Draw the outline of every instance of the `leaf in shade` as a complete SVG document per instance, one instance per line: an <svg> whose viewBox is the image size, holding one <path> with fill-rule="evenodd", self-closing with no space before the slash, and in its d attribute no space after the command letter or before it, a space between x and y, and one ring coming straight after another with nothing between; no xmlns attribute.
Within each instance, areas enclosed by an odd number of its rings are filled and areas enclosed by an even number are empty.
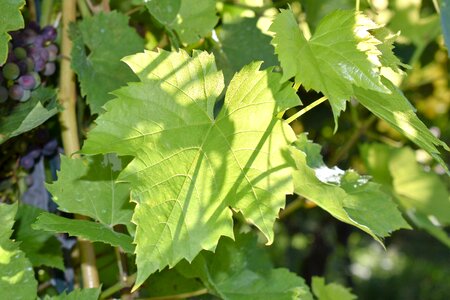
<svg viewBox="0 0 450 300"><path fill-rule="evenodd" d="M165 26L168 31L175 31L182 42L188 44L193 43L210 33L217 23L218 19L215 8L216 2L215 0L166 0L162 1L145 1L145 4L151 15L156 18L159 22Z"/></svg>
<svg viewBox="0 0 450 300"><path fill-rule="evenodd" d="M53 89L41 87L34 91L33 91L30 100L15 107L13 111L6 116L0 116L0 144L4 142L10 138L31 130L40 125L53 116L59 111L56 99L56 91Z"/></svg>
<svg viewBox="0 0 450 300"><path fill-rule="evenodd" d="M37 281L35 280L33 268L30 262L19 248L19 244L9 239L12 233L12 227L14 223L14 218L18 207L17 203L10 205L0 203L0 286L1 296L5 299L22 299L26 300L36 299L37 289Z"/></svg>
<svg viewBox="0 0 450 300"><path fill-rule="evenodd" d="M133 28L128 25L128 17L119 13L115 11L108 13L101 13L82 20L71 26L70 30L70 34L74 44L72 50L72 66L77 75L80 82L82 94L86 96L86 100L93 114L99 114L103 112L102 106L114 97L108 93L132 81L136 81L138 79L120 59L126 56L141 51L144 47L144 41L138 35Z"/></svg>
<svg viewBox="0 0 450 300"><path fill-rule="evenodd" d="M60 243L52 233L45 232L32 229L32 225L35 221L39 214L43 212L43 210L29 205L25 205L21 204L16 217L17 220L15 228L15 236L17 241L20 241L20 249L25 252L26 255L32 264L36 267L41 265L57 268L64 271L64 263L63 263L61 247Z"/></svg>
<svg viewBox="0 0 450 300"><path fill-rule="evenodd" d="M98 300L100 295L101 289L99 288L86 288L84 289L76 289L68 293L65 291L59 295L55 296L50 296L46 295L43 300Z"/></svg>
<svg viewBox="0 0 450 300"><path fill-rule="evenodd" d="M287 84L280 84L280 75L269 70L259 71L260 63L253 63L243 68L232 80L226 94L223 107L218 116L214 116L214 105L223 88L223 76L216 69L213 56L203 52L194 52L192 59L183 51L176 53L161 51L141 53L124 59L142 80L114 92L117 98L106 105L107 112L97 119L97 126L91 131L82 151L86 154L109 153L113 152L119 155L132 155L134 159L119 176L118 180L131 182L132 199L137 205L132 219L137 226L135 239L138 270L137 287L152 273L174 265L182 259L192 260L203 249L214 250L221 235L233 236L232 215L230 208L242 212L246 219L262 231L270 244L273 240L273 223L285 201L285 195L292 192L291 168L285 155L289 144L295 139L292 129L275 115L300 103L293 89Z"/></svg>
<svg viewBox="0 0 450 300"><path fill-rule="evenodd" d="M114 247L121 247L126 252L133 253L134 247L132 244L132 238L125 234L113 231L111 227L100 223L84 220L77 220L65 218L54 214L46 213L42 213L37 219L37 220L32 226L33 229L40 230L44 230L49 232L68 233L69 235L83 238L93 242L101 242L109 244Z"/></svg>
<svg viewBox="0 0 450 300"><path fill-rule="evenodd" d="M201 252L195 260L190 264L184 261L177 266L177 270L186 277L195 278L199 278L205 285L209 291L222 299L231 300L268 300L275 299L279 300L300 299L313 300L308 287L303 279L285 269L274 269L267 254L264 250L258 247L256 237L250 234L239 234L235 236L236 241L226 238L221 239L215 253L205 251Z"/></svg>
<svg viewBox="0 0 450 300"><path fill-rule="evenodd" d="M52 184L48 184L47 187L52 196L54 201L58 204L60 210L72 213L75 213L90 217L105 225L112 226L119 224L129 225L132 214L132 208L129 202L129 184L125 183L117 183L117 178L122 169L128 162L126 159L117 157L116 155L110 154L104 156L100 155L92 157L73 159L61 155L61 171L58 172L58 180Z"/></svg>

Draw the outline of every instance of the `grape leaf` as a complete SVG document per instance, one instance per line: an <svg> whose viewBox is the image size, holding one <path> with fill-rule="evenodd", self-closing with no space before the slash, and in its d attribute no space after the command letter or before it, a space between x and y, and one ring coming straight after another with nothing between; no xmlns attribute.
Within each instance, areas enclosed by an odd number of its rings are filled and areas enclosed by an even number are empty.
<svg viewBox="0 0 450 300"><path fill-rule="evenodd" d="M444 37L445 43L447 47L448 56L450 57L450 0L442 0L441 3L441 24Z"/></svg>
<svg viewBox="0 0 450 300"><path fill-rule="evenodd" d="M91 131L82 151L87 154L108 153L114 152L120 155L132 155L134 159L119 176L119 180L130 182L132 187L132 200L137 203L133 219L137 227L135 239L138 270L137 287L153 272L175 264L184 258L190 261L203 249L214 250L220 236L233 236L231 212L229 207L242 212L246 219L262 231L270 244L273 240L273 223L285 201L285 194L292 193L291 168L285 156L288 144L295 139L293 131L285 122L275 118L276 114L299 103L298 97L289 85L280 83L280 75L269 70L258 71L260 63L254 63L243 68L232 80L227 91L223 107L217 117L214 117L214 105L223 88L223 75L216 70L213 56L203 52L194 52L192 59L183 51L176 53L163 51L142 53L124 59L142 80L113 93L118 97L106 105L107 113L97 118L97 126Z"/></svg>
<svg viewBox="0 0 450 300"><path fill-rule="evenodd" d="M406 147L400 149L394 148L381 144L366 144L361 147L361 153L365 164L375 181L382 183L384 189L396 198L401 207L406 213L409 218L416 226L425 230L445 244L449 245L450 238L447 233L443 230L442 225L446 225L450 224L450 197L449 192L445 184L441 181L437 175L431 172L425 172L423 169L416 161L414 153L411 149ZM431 222L429 217L433 218L438 224Z"/></svg>
<svg viewBox="0 0 450 300"><path fill-rule="evenodd" d="M43 266L41 265L57 268L64 271L64 263L63 263L61 247L60 243L53 234L47 232L34 230L31 226L35 221L38 215L43 212L43 210L30 205L24 205L20 205L16 216L15 235L16 240L20 242L20 248L26 255L34 267Z"/></svg>
<svg viewBox="0 0 450 300"><path fill-rule="evenodd" d="M0 203L0 289L2 298L7 299L35 299L37 291L37 283L34 277L34 272L31 264L24 254L19 248L18 244L9 239L12 233L11 229L14 223L14 219L17 209L17 203L10 205Z"/></svg>
<svg viewBox="0 0 450 300"><path fill-rule="evenodd" d="M6 116L0 116L0 144L3 143L10 138L28 131L40 125L58 112L58 107L56 99L56 94L55 90L48 88L41 87L35 91L33 91L32 96L28 101L17 106Z"/></svg>
<svg viewBox="0 0 450 300"><path fill-rule="evenodd" d="M121 247L126 252L133 253L134 249L132 242L132 238L128 235L113 231L111 227L100 223L90 221L70 219L58 216L54 214L43 212L45 213L40 214L36 221L32 226L33 229L40 230L44 230L49 232L66 233L70 235L80 237L95 242L101 242L109 244L115 247Z"/></svg>
<svg viewBox="0 0 450 300"><path fill-rule="evenodd" d="M9 0L3 1L0 5L0 20L1 18L0 27L0 65L4 64L7 58L8 52L8 43L11 37L7 32L15 31L24 27L24 21L22 15L20 11L25 4L25 0Z"/></svg>
<svg viewBox="0 0 450 300"><path fill-rule="evenodd" d="M67 294L66 290L62 293L56 296L50 296L46 295L43 300L95 300L99 299L99 297L101 290L100 288L87 288L83 289L76 289Z"/></svg>
<svg viewBox="0 0 450 300"><path fill-rule="evenodd" d="M286 269L274 269L271 264L268 256L262 249L258 248L256 237L250 234L237 234L234 241L228 238L222 238L217 247L215 253L204 251L199 254L190 265L185 260L176 267L185 277L198 278L203 282L210 292L223 299L227 300L278 299L276 300L291 299L312 299L309 289L303 279L290 272Z"/></svg>
<svg viewBox="0 0 450 300"><path fill-rule="evenodd" d="M58 180L52 184L47 184L47 188L52 195L55 202L59 205L59 209L66 212L75 213L91 217L96 220L105 225L112 226L119 224L129 225L132 214L132 210L129 200L129 185L125 183L117 183L116 180L123 167L128 161L115 155L110 154L103 156L100 155L88 158L71 159L61 155L61 170L58 174Z"/></svg>
<svg viewBox="0 0 450 300"><path fill-rule="evenodd" d="M230 23L224 23L219 31L217 29L217 35L219 42L216 48L214 48L214 53L217 59L218 67L223 70L226 83L229 82L232 76L246 64L259 60L264 61L263 67L267 67L277 65L277 60L274 54L274 49L270 42L270 37L262 33L257 26L258 18L239 18Z"/></svg>
<svg viewBox="0 0 450 300"><path fill-rule="evenodd" d="M298 168L293 174L295 192L316 204L341 221L352 225L364 231L380 242L382 237L389 236L390 232L402 228L410 228L403 218L389 195L380 190L380 185L370 182L353 171L343 171L337 168L331 169L327 168L318 152L320 148L306 139L306 135L302 133L291 152Z"/></svg>
<svg viewBox="0 0 450 300"><path fill-rule="evenodd" d="M218 20L215 9L216 4L215 0L165 0L163 1L145 1L145 4L151 15L157 19L160 23L164 25L169 32L175 31L182 42L189 44L197 41L212 31Z"/></svg>
<svg viewBox="0 0 450 300"><path fill-rule="evenodd" d="M440 156L440 153L436 146L440 146L450 152L450 148L446 144L435 137L416 115L412 106L399 89L392 84L389 80L382 78L382 82L391 90L391 94L380 93L355 87L355 94L358 101L372 112L376 116L386 121L402 134L408 138L417 145L426 151L448 171L445 163Z"/></svg>
<svg viewBox="0 0 450 300"><path fill-rule="evenodd" d="M313 276L312 281L311 287L314 294L318 300L353 300L358 298L353 294L352 294L350 290L341 285L334 283L325 284L325 280L321 277Z"/></svg>
<svg viewBox="0 0 450 300"><path fill-rule="evenodd" d="M284 9L275 19L269 30L275 33L272 43L275 47L275 51L283 69L283 81L295 76L295 81L302 84L306 89L313 89L321 92L329 99L333 112L336 125L339 113L345 109L346 103L353 95L352 85L365 89L373 90L382 93L389 93L388 89L383 84L379 73L375 67L379 66L378 53L375 42L369 31L379 27L361 14L350 11L337 11L330 14L322 20L311 39L307 40L299 28L292 11Z"/></svg>
<svg viewBox="0 0 450 300"><path fill-rule="evenodd" d="M141 51L144 47L144 42L132 28L128 24L128 19L126 16L114 11L106 14L102 13L89 18L85 18L70 27L70 35L73 42L72 55L72 67L79 79L82 93L90 107L92 113L99 114L103 112L102 106L114 97L108 93L129 82L137 80L136 76L132 73L120 59L125 56Z"/></svg>

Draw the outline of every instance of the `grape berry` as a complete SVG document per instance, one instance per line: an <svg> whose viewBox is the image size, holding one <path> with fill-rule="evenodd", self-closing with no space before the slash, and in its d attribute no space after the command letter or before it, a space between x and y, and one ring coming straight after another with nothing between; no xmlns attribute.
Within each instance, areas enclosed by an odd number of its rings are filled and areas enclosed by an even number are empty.
<svg viewBox="0 0 450 300"><path fill-rule="evenodd" d="M31 92L40 86L43 78L48 77L54 74L56 70L55 60L58 58L58 47L54 44L57 34L56 29L51 26L47 26L41 29L36 23L29 23L26 28L11 33L13 40L9 44L9 49L7 61L4 65L0 67L0 103L4 103L9 99L19 102L25 102L29 100L31 96Z"/></svg>

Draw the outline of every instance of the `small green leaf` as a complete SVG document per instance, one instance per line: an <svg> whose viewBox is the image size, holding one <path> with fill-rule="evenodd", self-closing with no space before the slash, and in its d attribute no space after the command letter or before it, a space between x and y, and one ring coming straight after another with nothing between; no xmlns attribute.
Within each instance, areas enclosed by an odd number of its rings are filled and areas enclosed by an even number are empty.
<svg viewBox="0 0 450 300"><path fill-rule="evenodd" d="M5 299L36 299L37 285L34 275L33 267L25 255L19 248L18 244L9 239L12 233L11 229L14 223L14 218L17 211L17 203L10 205L0 203L0 286L1 296Z"/></svg>
<svg viewBox="0 0 450 300"><path fill-rule="evenodd" d="M22 15L20 11L25 4L25 0L9 0L3 1L0 5L0 61L0 65L4 64L7 58L8 50L8 43L11 37L7 32L15 31L24 27L24 21Z"/></svg>
<svg viewBox="0 0 450 300"><path fill-rule="evenodd" d="M380 190L380 186L359 175L353 171L343 171L337 168L330 169L325 166L319 153L321 147L313 145L303 133L295 144L297 149L292 148L291 152L297 167L297 171L293 173L295 192L316 204L341 221L355 226L364 231L380 242L383 237L388 236L393 231L402 228L410 228L403 218L389 195Z"/></svg>
<svg viewBox="0 0 450 300"><path fill-rule="evenodd" d="M31 225L34 223L38 215L44 211L34 206L22 204L19 208L16 218L17 220L15 228L15 234L16 240L20 242L20 249L25 252L31 263L36 267L41 265L57 268L64 271L64 265L62 256L61 245L60 243L52 233L45 232L32 229Z"/></svg>
<svg viewBox="0 0 450 300"><path fill-rule="evenodd" d="M168 31L175 31L182 42L189 44L197 41L211 32L218 21L215 8L216 3L215 0L166 0L162 1L145 1L146 6L150 13L162 24L166 27Z"/></svg>
<svg viewBox="0 0 450 300"><path fill-rule="evenodd" d="M269 300L312 299L309 289L303 279L290 272L286 269L274 269L271 264L268 256L263 249L258 247L256 237L250 234L240 234L236 236L236 241L226 238L221 239L215 253L204 251L190 264L184 261L176 267L183 275L193 278L199 278L211 292L222 299L229 300Z"/></svg>
<svg viewBox="0 0 450 300"><path fill-rule="evenodd" d="M372 54L376 48L368 31L379 27L361 14L350 11L335 11L324 18L319 25L311 39L307 40L299 28L292 11L284 9L275 19L269 30L275 33L272 43L275 47L275 51L283 69L283 81L295 76L295 82L302 84L307 90L311 89L322 92L330 101L336 124L339 113L345 109L346 103L353 95L352 85L365 89L373 90L382 93L389 93L389 91L380 80L380 76L376 69L380 64L376 65L370 58L378 63L378 52Z"/></svg>
<svg viewBox="0 0 450 300"><path fill-rule="evenodd" d="M350 289L347 288L339 284L333 283L325 284L325 280L321 277L313 276L312 281L312 289L314 294L318 300L353 300L358 298L355 295L351 293Z"/></svg>
<svg viewBox="0 0 450 300"><path fill-rule="evenodd" d="M56 98L56 91L53 89L41 87L32 93L31 99L24 103L20 103L13 111L4 116L0 116L0 144L13 137L28 131L40 125L58 112L58 108Z"/></svg>
<svg viewBox="0 0 450 300"><path fill-rule="evenodd" d="M194 52L192 59L184 51L170 53L165 51L147 52L126 58L127 62L142 81L114 92L117 98L106 105L107 112L97 119L97 126L91 131L83 149L85 154L114 153L121 155L132 155L134 159L119 176L119 180L131 182L132 198L137 204L132 220L137 226L135 238L138 270L137 287L151 274L168 266L173 266L183 258L191 260L203 249L213 250L221 235L233 236L232 215L230 208L242 212L246 219L261 230L270 244L273 240L273 223L285 201L285 195L292 192L291 169L285 155L289 144L295 139L292 129L285 123L275 117L278 113L298 104L299 100L294 91L289 85L280 83L280 75L269 70L259 71L260 63L253 63L243 68L232 80L227 91L223 107L218 116L214 116L214 105L223 88L223 78L216 68L213 56L203 52Z"/></svg>
<svg viewBox="0 0 450 300"><path fill-rule="evenodd" d="M126 252L133 253L134 247L132 244L132 238L128 235L113 231L113 229L103 224L90 221L69 219L48 213L42 213L32 227L33 229L61 233L67 233L72 236L76 236L95 242L101 242L109 244L115 247L121 247Z"/></svg>
<svg viewBox="0 0 450 300"><path fill-rule="evenodd" d="M101 290L100 288L87 288L85 289L76 289L71 292L67 294L67 292L65 291L59 295L55 296L50 296L46 295L43 300L95 300L99 299L99 297Z"/></svg>
<svg viewBox="0 0 450 300"><path fill-rule="evenodd" d="M99 114L103 112L102 106L113 97L110 92L124 85L129 82L138 80L135 76L120 59L128 55L141 51L144 47L144 42L132 28L128 24L128 17L119 13L114 11L109 13L101 13L89 18L84 19L71 26L70 30L70 34L73 41L72 56L72 66L77 75L80 82L82 94L86 96L86 100L93 114Z"/></svg>
<svg viewBox="0 0 450 300"><path fill-rule="evenodd" d="M72 213L75 213L90 217L105 225L112 226L119 224L129 225L132 214L132 210L129 200L129 184L116 182L118 175L129 161L115 155L109 154L104 156L100 155L96 156L77 159L71 159L61 155L61 170L58 174L58 179L55 183L47 185L47 188L52 195L54 200L58 205L60 210Z"/></svg>

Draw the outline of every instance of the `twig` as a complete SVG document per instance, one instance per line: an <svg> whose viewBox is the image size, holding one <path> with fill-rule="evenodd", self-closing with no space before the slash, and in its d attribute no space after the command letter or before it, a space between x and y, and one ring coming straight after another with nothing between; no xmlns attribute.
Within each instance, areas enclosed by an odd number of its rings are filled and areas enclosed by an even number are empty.
<svg viewBox="0 0 450 300"><path fill-rule="evenodd" d="M324 96L322 97L310 104L306 107L302 109L290 117L285 121L288 123L290 123L307 112L315 107L328 99L326 96Z"/></svg>
<svg viewBox="0 0 450 300"><path fill-rule="evenodd" d="M70 61L66 60L61 60L60 69L60 80L59 101L63 109L59 116L63 145L66 153L68 157L80 149L76 117L76 89L73 72L70 65ZM83 280L83 287L88 288L98 287L99 283L98 272L96 268L96 261L94 248L90 242L79 239L78 246L80 251L81 265L81 269ZM76 17L76 1L62 1L62 29L61 52L62 56L70 57L70 53L72 48L72 43L68 35L69 24L75 21ZM80 219L85 218L76 214L76 218Z"/></svg>
<svg viewBox="0 0 450 300"><path fill-rule="evenodd" d="M286 206L285 209L281 210L279 214L279 219L283 219L290 215L295 211L303 206L305 202L305 199L302 197L298 197Z"/></svg>

